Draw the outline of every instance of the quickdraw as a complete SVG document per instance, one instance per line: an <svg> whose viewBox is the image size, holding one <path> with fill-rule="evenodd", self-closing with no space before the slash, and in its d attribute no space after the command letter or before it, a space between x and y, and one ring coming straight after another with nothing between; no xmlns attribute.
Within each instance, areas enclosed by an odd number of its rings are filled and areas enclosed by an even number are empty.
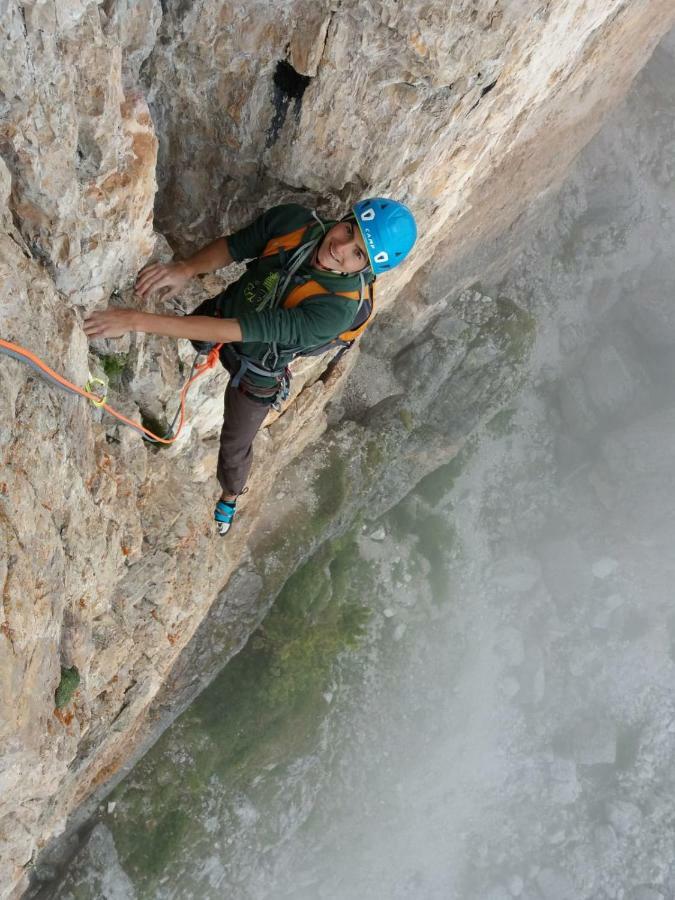
<svg viewBox="0 0 675 900"><path fill-rule="evenodd" d="M93 394L100 398L96 400L90 398L90 402L96 407L99 408L103 406L107 399L107 386L105 380L93 376L89 372L89 378L84 389L87 393ZM101 385L103 393L100 397L96 390L96 384Z"/></svg>
<svg viewBox="0 0 675 900"><path fill-rule="evenodd" d="M190 374L180 391L180 405L170 427L170 437L162 437L155 434L140 423L129 419L109 405L106 401L106 396L101 397L94 390L96 383L106 386L101 379L90 377L84 389L80 387L57 373L30 351L17 344L0 338L0 352L32 367L47 381L67 392L82 396L123 423L139 432L144 439L157 443L168 445L174 443L180 434L185 422L185 410L187 393L191 385L208 370L216 366L219 360L219 351L223 344L217 344L210 349L203 363L197 365L197 359L202 355L199 351L193 362ZM180 420L177 431L173 432L176 420Z"/></svg>

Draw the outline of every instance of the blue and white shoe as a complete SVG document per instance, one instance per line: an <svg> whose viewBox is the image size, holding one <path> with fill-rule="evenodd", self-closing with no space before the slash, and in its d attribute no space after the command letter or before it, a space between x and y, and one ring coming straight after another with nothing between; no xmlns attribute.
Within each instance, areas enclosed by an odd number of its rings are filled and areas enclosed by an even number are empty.
<svg viewBox="0 0 675 900"><path fill-rule="evenodd" d="M220 500L216 505L214 513L214 518L216 522L219 535L224 536L230 529L236 510L236 501L227 502Z"/></svg>

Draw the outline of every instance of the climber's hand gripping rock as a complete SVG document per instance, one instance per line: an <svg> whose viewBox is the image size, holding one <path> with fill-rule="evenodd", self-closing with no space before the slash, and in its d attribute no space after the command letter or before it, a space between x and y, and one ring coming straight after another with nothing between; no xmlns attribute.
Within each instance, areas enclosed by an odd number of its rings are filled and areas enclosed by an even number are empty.
<svg viewBox="0 0 675 900"><path fill-rule="evenodd" d="M136 330L136 311L132 309L109 308L104 310L91 313L85 320L83 326L85 334L91 339L98 338L119 338L129 332Z"/></svg>
<svg viewBox="0 0 675 900"><path fill-rule="evenodd" d="M163 300L167 300L177 295L193 275L184 261L179 261L167 263L154 263L144 268L139 275L135 288L136 292L143 298L156 291L160 291L160 295Z"/></svg>

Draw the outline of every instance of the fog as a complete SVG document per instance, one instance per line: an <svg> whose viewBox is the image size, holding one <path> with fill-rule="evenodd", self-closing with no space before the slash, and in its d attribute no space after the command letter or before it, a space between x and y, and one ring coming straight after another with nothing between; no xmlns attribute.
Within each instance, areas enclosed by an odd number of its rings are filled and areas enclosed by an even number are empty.
<svg viewBox="0 0 675 900"><path fill-rule="evenodd" d="M358 536L363 565L376 572L371 619L362 640L339 655L319 709L301 718L306 743L278 741L278 757L238 756L229 769L204 776L200 788L177 793L176 773L190 773L214 737L212 720L231 701L218 681L163 739L98 815L98 829L54 897L268 898L272 900L452 900L591 900L654 900L675 897L675 483L675 219L675 38L664 41L626 101L583 154L558 195L542 200L515 264L500 284L480 285L485 295L508 297L534 313L538 332L524 387L509 408L487 424L456 464L424 483L393 513ZM155 845L142 859L122 844L125 833L141 844L178 803L188 822L164 859ZM421 536L406 524L424 517L434 526Z"/></svg>
<svg viewBox="0 0 675 900"><path fill-rule="evenodd" d="M507 295L536 314L539 332L528 384L511 408L484 433L464 470L440 505L457 534L448 573L447 604L409 622L394 657L371 682L344 726L339 757L308 826L293 837L274 868L256 880L255 896L331 898L627 898L645 900L675 896L675 551L675 279L673 203L675 41L663 44L626 103L585 153L556 200L546 202L541 222L508 276L486 293Z"/></svg>

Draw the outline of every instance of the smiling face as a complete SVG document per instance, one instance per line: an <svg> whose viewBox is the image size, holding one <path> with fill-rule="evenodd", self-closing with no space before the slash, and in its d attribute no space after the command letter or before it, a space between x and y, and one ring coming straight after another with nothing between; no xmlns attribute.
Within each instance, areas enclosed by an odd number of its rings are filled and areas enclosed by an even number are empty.
<svg viewBox="0 0 675 900"><path fill-rule="evenodd" d="M346 220L338 223L331 227L324 237L315 254L313 263L320 268L341 273L352 274L358 272L368 265L368 258L361 232L353 220Z"/></svg>

